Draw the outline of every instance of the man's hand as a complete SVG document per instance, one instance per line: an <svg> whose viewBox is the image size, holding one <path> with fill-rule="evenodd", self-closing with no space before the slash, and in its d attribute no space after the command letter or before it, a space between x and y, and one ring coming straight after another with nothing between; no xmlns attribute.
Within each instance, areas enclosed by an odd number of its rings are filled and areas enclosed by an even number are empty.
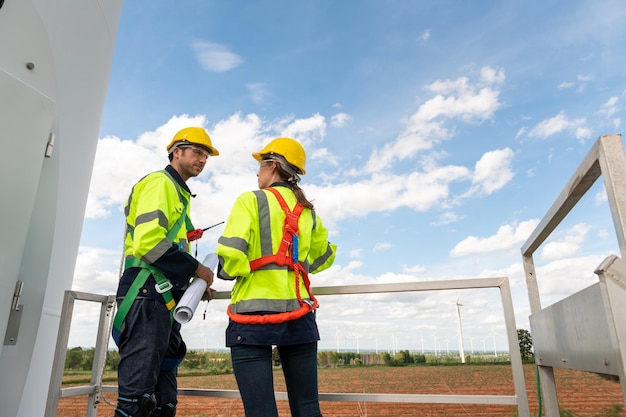
<svg viewBox="0 0 626 417"><path fill-rule="evenodd" d="M195 276L207 282L207 287L209 287L213 284L214 275L213 271L209 268L201 263L199 263L197 268L195 272Z"/></svg>

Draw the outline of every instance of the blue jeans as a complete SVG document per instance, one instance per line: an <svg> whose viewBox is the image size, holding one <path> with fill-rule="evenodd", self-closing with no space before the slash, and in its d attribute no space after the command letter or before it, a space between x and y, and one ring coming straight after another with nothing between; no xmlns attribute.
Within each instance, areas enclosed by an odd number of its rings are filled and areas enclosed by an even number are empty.
<svg viewBox="0 0 626 417"><path fill-rule="evenodd" d="M180 324L176 321L172 324L169 312L163 303L149 299L136 299L127 314L123 330L119 340L119 346L120 361L118 369L118 396L128 400L118 400L116 416L133 415L138 413L139 405L132 401L146 394L155 394L157 402L157 407L175 408L177 401L177 366L183 358L186 352L186 346L180 334ZM161 409L156 410L154 416L160 415Z"/></svg>
<svg viewBox="0 0 626 417"><path fill-rule="evenodd" d="M272 359L272 346L238 345L231 347L231 355L234 372L243 403L246 417L278 417L274 393ZM278 346L278 350L286 383L290 409L293 417L321 417L319 402L317 368L317 342L296 345Z"/></svg>

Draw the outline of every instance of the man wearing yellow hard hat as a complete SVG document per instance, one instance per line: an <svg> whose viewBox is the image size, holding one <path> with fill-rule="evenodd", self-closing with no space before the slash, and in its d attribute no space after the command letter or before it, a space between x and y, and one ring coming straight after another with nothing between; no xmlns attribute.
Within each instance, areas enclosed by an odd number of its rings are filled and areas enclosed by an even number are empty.
<svg viewBox="0 0 626 417"><path fill-rule="evenodd" d="M115 417L174 417L177 403L177 369L186 354L186 346L180 334L180 324L173 319L174 308L193 276L206 280L208 294L213 280L213 271L196 260L191 254L188 233L194 230L190 217L190 201L193 195L186 184L187 180L200 174L204 169L208 159L219 154L205 130L200 127L188 127L177 132L166 147L170 163L162 170L150 173L135 184L125 206L126 226L124 245L124 268L117 291L118 310L114 320L113 336L119 348L120 360L118 371L118 400Z"/></svg>

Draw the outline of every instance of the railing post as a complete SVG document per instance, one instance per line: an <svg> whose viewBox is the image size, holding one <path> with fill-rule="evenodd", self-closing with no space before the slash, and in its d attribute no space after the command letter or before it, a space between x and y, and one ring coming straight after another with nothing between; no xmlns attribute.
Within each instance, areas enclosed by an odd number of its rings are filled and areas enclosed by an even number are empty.
<svg viewBox="0 0 626 417"><path fill-rule="evenodd" d="M45 417L56 417L57 413L65 361L73 311L75 298L73 291L65 291L59 325L59 329L55 351L53 366L49 387L45 412Z"/></svg>
<svg viewBox="0 0 626 417"><path fill-rule="evenodd" d="M92 367L91 381L91 385L95 387L95 392L89 395L86 417L97 417L97 408L100 401L101 393L101 388L103 373L106 364L106 360L108 349L108 343L110 336L112 317L114 309L115 295L108 295L106 303L101 304L100 318L96 343Z"/></svg>

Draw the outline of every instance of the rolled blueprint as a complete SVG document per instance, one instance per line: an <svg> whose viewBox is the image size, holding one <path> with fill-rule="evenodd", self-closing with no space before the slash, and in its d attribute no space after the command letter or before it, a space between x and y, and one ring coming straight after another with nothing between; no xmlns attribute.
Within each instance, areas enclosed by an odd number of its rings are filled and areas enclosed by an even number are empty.
<svg viewBox="0 0 626 417"><path fill-rule="evenodd" d="M181 298L174 311L174 319L180 323L185 324L191 320L198 305L206 289L206 281L195 277ZM211 253L205 257L203 264L205 265L215 272L217 271L218 259L216 253Z"/></svg>

